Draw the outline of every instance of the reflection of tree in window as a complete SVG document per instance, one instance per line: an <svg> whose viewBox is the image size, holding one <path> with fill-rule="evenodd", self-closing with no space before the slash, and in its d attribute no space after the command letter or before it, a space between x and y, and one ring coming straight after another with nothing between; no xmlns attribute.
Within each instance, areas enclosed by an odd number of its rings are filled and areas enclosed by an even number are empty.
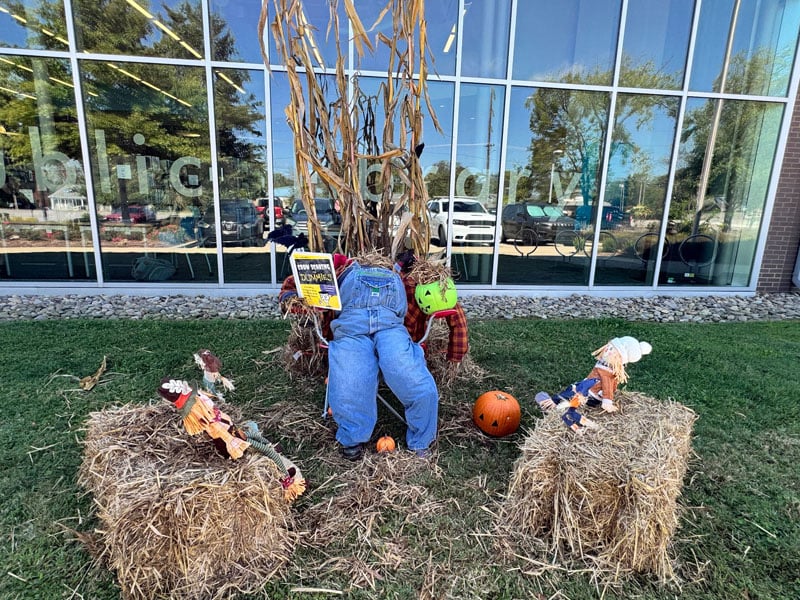
<svg viewBox="0 0 800 600"><path fill-rule="evenodd" d="M66 60L5 55L0 57L0 121L3 125L0 131L0 148L6 173L15 174L20 183L21 195L30 195L40 207L47 202L46 193L68 183L82 182L82 170L78 162L61 165L62 171L53 172L45 162L44 158L60 152L59 160L63 162L81 155L71 74ZM48 174L54 175L45 182Z"/></svg>
<svg viewBox="0 0 800 600"><path fill-rule="evenodd" d="M76 36L79 48L101 53L162 56L176 58L202 58L203 44L202 12L198 1L185 0L173 7L164 4L157 5L146 0L79 0L74 3L75 11Z"/></svg>
<svg viewBox="0 0 800 600"><path fill-rule="evenodd" d="M707 150L706 143L710 134L715 106L714 100L692 102L687 110L682 138L684 146L675 182L670 217L687 230L695 216L695 211L699 208L699 228L715 217L721 218L723 231L728 230L735 214L750 200L752 210L761 211L765 197L752 198L752 184L759 158L768 166L772 162L776 132L775 128L782 112L782 105L759 102L727 100L723 105L703 204L697 208L696 201L700 176ZM772 131L771 140L762 139L765 132Z"/></svg>
<svg viewBox="0 0 800 600"><path fill-rule="evenodd" d="M261 196L265 187L266 155L263 110L263 102L253 94L247 91L245 86L251 79L251 72L243 69L219 69L215 71L214 86L215 108L217 131L218 162L222 175L220 183L223 196L235 195L241 197L255 198ZM263 79L259 73L258 78Z"/></svg>
<svg viewBox="0 0 800 600"><path fill-rule="evenodd" d="M532 133L529 168L532 176L518 185L518 195L542 199L548 197L551 170L554 160L558 161L561 170L581 174L581 192L585 204L595 203L597 196L609 105L608 93L539 88L526 99L525 106L530 112L530 128ZM617 105L611 155L626 153L630 155L634 147L631 140L631 129L651 121L653 111L658 107L673 115L678 107L671 98L648 95L630 95ZM629 86L647 89L670 89L676 85L674 76L660 73L651 62L627 67ZM574 74L566 78L566 82L581 81L601 85L606 77L605 71L597 70L590 74Z"/></svg>

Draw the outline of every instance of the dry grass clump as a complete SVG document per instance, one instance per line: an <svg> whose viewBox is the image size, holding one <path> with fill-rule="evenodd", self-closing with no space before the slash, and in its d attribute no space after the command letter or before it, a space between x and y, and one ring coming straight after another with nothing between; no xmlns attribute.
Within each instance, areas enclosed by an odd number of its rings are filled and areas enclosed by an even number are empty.
<svg viewBox="0 0 800 600"><path fill-rule="evenodd" d="M374 250L367 252L363 252L353 257L361 266L368 267L377 267L389 269L393 269L394 264L391 258L382 254L380 250Z"/></svg>
<svg viewBox="0 0 800 600"><path fill-rule="evenodd" d="M315 322L310 314L295 314L287 312L287 316L290 320L290 331L281 356L284 368L291 377L309 380L320 381L327 375L328 367L328 361L327 348L321 347L319 337L315 329ZM293 298L290 302L296 302L304 305L306 310L312 310L300 299Z"/></svg>
<svg viewBox="0 0 800 600"><path fill-rule="evenodd" d="M202 599L230 597L236 593L255 593L286 565L296 543L293 519L281 488L278 470L270 459L252 452L236 462L219 457L212 443L204 436L189 437L181 428L179 415L168 403L150 406L127 406L91 413L86 426L86 441L78 481L93 495L101 527L97 559L116 572L124 599ZM220 407L230 414L230 407Z"/></svg>
<svg viewBox="0 0 800 600"><path fill-rule="evenodd" d="M575 558L589 564L605 579L617 579L631 573L651 573L663 582L675 578L669 554L671 540L678 523L678 500L691 451L691 435L696 413L675 401L664 402L639 394L620 394L621 412L604 415L586 408L602 427L601 431L577 435L567 428L556 414L547 414L525 438L520 458L515 462L509 491L502 507L500 523L508 527L504 534L525 553L544 541L551 556L566 562Z"/></svg>
<svg viewBox="0 0 800 600"><path fill-rule="evenodd" d="M477 383L489 376L487 371L473 360L468 352L462 360L460 365L456 365L447 360L446 355L449 338L449 329L446 322L442 319L436 319L433 324L428 338L426 342L427 347L426 354L428 368L434 378L441 393L450 393L457 385Z"/></svg>
<svg viewBox="0 0 800 600"><path fill-rule="evenodd" d="M448 279L452 279L452 271L443 262L431 260L418 260L412 266L409 273L411 278L419 284L425 285L430 283L439 282L440 286L444 289Z"/></svg>
<svg viewBox="0 0 800 600"><path fill-rule="evenodd" d="M439 472L433 463L401 450L386 454L369 453L355 466L334 455L335 449L331 443L328 460L339 462L337 473L315 490L318 501L303 512L303 523L307 530L302 534L302 544L327 559L303 564L303 575L314 579L327 577L334 573L345 573L351 587L375 589L377 581L383 578L386 572L412 571L419 558L414 531L423 532L434 516L440 517L450 510L445 503L435 499L426 486L414 481L424 473Z"/></svg>

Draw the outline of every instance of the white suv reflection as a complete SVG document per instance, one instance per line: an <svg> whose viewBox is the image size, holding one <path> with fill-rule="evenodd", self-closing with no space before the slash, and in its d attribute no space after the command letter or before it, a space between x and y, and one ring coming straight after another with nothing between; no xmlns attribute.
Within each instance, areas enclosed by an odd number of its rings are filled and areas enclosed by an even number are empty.
<svg viewBox="0 0 800 600"><path fill-rule="evenodd" d="M468 243L493 244L495 232L495 215L489 212L481 202L472 198L457 198L453 198L453 226L452 239L453 243ZM428 209L431 233L432 237L438 238L439 245L444 246L447 240L448 228L448 216L450 204L450 198L434 198L428 202Z"/></svg>

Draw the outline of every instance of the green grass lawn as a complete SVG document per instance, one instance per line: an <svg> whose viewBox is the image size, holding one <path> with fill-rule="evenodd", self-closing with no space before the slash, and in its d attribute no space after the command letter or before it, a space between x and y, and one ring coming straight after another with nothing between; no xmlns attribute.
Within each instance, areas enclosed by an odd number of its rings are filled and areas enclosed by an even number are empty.
<svg viewBox="0 0 800 600"><path fill-rule="evenodd" d="M680 502L686 507L673 547L681 586L661 586L644 576L605 591L605 597L646 598L797 599L800 589L800 322L709 324L652 324L609 320L560 322L521 319L471 323L472 358L490 373L488 380L453 390L442 403L442 418L464 413L481 391L501 388L517 396L524 411L521 430L504 440L473 437L439 440L439 473L418 479L435 501L448 508L421 522L403 523L390 514L379 525L405 540L415 560L383 569L374 589L353 587L344 574L333 570L321 579L298 581L294 575L270 582L263 598L310 598L327 596L290 592L295 585L343 590L347 598L417 598L421 589L435 589L434 598L551 598L596 598L604 591L585 575L553 570L542 576L531 575L526 561L501 562L493 545L480 535L491 527L492 504L502 499L522 437L541 415L532 398L538 390L556 391L587 374L593 363L591 351L617 335L632 335L653 345L653 353L630 367L628 388L661 399L674 398L697 411L693 458ZM81 459L81 428L90 412L114 405L155 400L157 384L165 375L198 379L191 353L207 346L223 359L223 372L238 384L228 401L255 415L268 411L271 404L288 399L305 404L316 415L322 406L322 390L294 384L268 351L284 344L289 325L282 321L217 321L197 322L84 320L80 321L1 323L2 390L0 426L0 531L0 598L48 600L60 598L111 599L119 597L112 573L93 567L91 557L69 532L93 530L92 501L75 483ZM303 444L290 449L311 482L324 480L332 466L320 464ZM105 354L108 358L107 381L88 393L77 390L77 380L62 375L86 376L95 372ZM315 564L325 557L301 545L292 557L296 565ZM318 501L312 490L296 504L298 523L308 503ZM343 536L340 554L359 541ZM548 556L531 557L547 563Z"/></svg>

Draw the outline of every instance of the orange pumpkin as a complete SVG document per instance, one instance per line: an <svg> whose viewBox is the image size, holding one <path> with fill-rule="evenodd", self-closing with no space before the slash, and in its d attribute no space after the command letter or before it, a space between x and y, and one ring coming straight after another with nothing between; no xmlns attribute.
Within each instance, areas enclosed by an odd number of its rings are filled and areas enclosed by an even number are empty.
<svg viewBox="0 0 800 600"><path fill-rule="evenodd" d="M377 452L382 453L392 452L396 449L396 445L395 441L391 436L385 435L378 439L376 444L376 448Z"/></svg>
<svg viewBox="0 0 800 600"><path fill-rule="evenodd" d="M516 431L519 425L521 417L521 411L518 401L510 394L497 390L493 390L483 394L476 400L473 410L473 421L483 432L496 437L503 437Z"/></svg>

